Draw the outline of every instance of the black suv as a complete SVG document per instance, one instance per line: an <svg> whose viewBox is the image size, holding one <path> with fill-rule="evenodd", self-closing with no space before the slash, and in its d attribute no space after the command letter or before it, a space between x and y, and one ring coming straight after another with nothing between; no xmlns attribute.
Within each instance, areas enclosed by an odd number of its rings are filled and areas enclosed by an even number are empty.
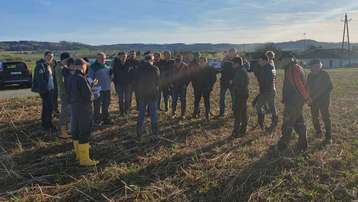
<svg viewBox="0 0 358 202"><path fill-rule="evenodd" d="M0 62L0 88L5 86L8 85L16 84L21 85L27 87L31 87L32 83L32 78L31 73L27 66L24 62Z"/></svg>

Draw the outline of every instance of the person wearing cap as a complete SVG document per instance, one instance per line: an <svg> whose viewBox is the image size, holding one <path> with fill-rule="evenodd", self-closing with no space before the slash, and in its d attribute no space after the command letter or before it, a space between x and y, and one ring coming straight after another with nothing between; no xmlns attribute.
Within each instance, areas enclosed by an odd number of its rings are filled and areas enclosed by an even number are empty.
<svg viewBox="0 0 358 202"><path fill-rule="evenodd" d="M169 111L169 97L173 97L172 93L171 84L171 78L173 71L174 60L171 59L171 52L167 51L166 50L163 54L163 59L162 59L155 65L159 68L160 72L160 90L163 97L164 105L164 111L167 112ZM158 100L159 109L160 107L161 99L161 95Z"/></svg>
<svg viewBox="0 0 358 202"><path fill-rule="evenodd" d="M41 124L43 129L49 132L53 132L57 131L52 121L54 109L54 101L55 79L53 69L51 66L53 63L54 58L54 54L50 51L46 51L44 54L44 58L37 61L34 72L34 76L32 86L32 91L37 93L41 96L42 103Z"/></svg>
<svg viewBox="0 0 358 202"><path fill-rule="evenodd" d="M235 74L235 70L233 67L232 59L236 56L237 56L237 50L235 49L230 49L224 59L222 63L222 68L220 82L220 112L219 116L221 117L225 115L225 109L226 91L227 93L228 89L233 102L233 96L231 88L233 78ZM232 104L232 109L233 111L234 107Z"/></svg>
<svg viewBox="0 0 358 202"><path fill-rule="evenodd" d="M183 61L183 55L179 54L176 58L174 64L172 79L171 78L172 84L173 93L172 110L172 118L176 118L176 110L178 101L180 98L181 108L181 118L183 119L185 118L186 110L186 98L187 86L189 81L187 73L188 69L188 65Z"/></svg>
<svg viewBox="0 0 358 202"><path fill-rule="evenodd" d="M235 116L234 128L232 134L235 137L240 137L246 134L248 118L247 111L247 102L249 95L249 78L247 70L244 65L243 63L243 59L240 57L235 57L232 59L234 68L237 69L237 70L233 79L232 88L233 94L235 98L234 101L237 103L233 103L234 105L234 118Z"/></svg>
<svg viewBox="0 0 358 202"><path fill-rule="evenodd" d="M86 62L81 58L75 60L75 66L77 67L74 75L71 76L69 87L70 87L69 92L70 101L72 113L72 125L71 132L73 139L74 150L76 155L76 159L78 159L81 166L93 166L99 163L97 161L90 159L89 154L90 147L89 143L89 139L91 131L91 125L92 105L93 95L85 74L88 66Z"/></svg>
<svg viewBox="0 0 358 202"><path fill-rule="evenodd" d="M131 88L130 81L131 83L130 76L130 72L127 65L126 66L127 58L127 53L123 52L120 52L114 60L112 64L113 76L114 76L113 81L115 85L118 96L119 104L119 108L120 114L121 116L126 115L128 115L130 108L130 104Z"/></svg>
<svg viewBox="0 0 358 202"><path fill-rule="evenodd" d="M101 52L97 54L97 58L95 62L90 66L90 68L88 72L88 77L92 79L93 80L98 80L98 85L101 89L99 98L94 101L94 121L96 125L100 125L101 123L106 124L110 124L112 123L109 116L109 110L111 95L111 68L106 65L105 62L106 58L106 54L102 52Z"/></svg>
<svg viewBox="0 0 358 202"><path fill-rule="evenodd" d="M311 113L313 125L315 129L317 137L321 137L322 133L319 118L320 113L325 127L325 144L332 144L331 124L330 113L329 109L330 103L330 95L333 89L333 86L329 74L323 70L321 61L319 59L315 59L310 62L311 71L308 76L307 81L307 85L310 97L312 101L311 108Z"/></svg>
<svg viewBox="0 0 358 202"><path fill-rule="evenodd" d="M152 53L146 53L144 60L140 64L139 68L136 70L135 81L136 85L135 86L136 95L138 99L138 107L139 113L137 121L137 136L140 137L143 135L144 127L144 122L146 109L148 108L151 121L151 127L153 135L157 135L158 131L157 103L159 96L160 72L158 67L154 66L154 57Z"/></svg>
<svg viewBox="0 0 358 202"><path fill-rule="evenodd" d="M285 59L280 63L285 69L283 85L283 90L282 101L284 105L282 135L279 140L277 146L278 150L281 151L285 150L289 144L289 143L292 138L292 133L294 129L299 136L297 147L298 152L305 152L308 146L307 143L307 139L306 128L304 120L303 111L303 107L305 103L311 104L310 97L305 85L306 83L304 71L302 67L298 65L295 59L291 58L292 59Z"/></svg>
<svg viewBox="0 0 358 202"><path fill-rule="evenodd" d="M70 109L68 101L68 97L66 89L66 85L68 81L69 75L70 77L71 71L69 67L73 61L73 60L68 52L65 52L60 55L60 62L55 66L57 84L59 96L60 98L61 108L59 120L60 129L60 133L61 133L59 137L64 138L68 138L69 136L68 132L67 132L69 128L68 125L70 121Z"/></svg>
<svg viewBox="0 0 358 202"><path fill-rule="evenodd" d="M216 81L216 70L210 66L208 65L207 58L205 57L200 57L199 61L197 65L192 64L191 66L193 71L192 72L192 80L191 80L194 92L194 107L193 118L197 118L199 116L200 112L199 107L201 99L202 98L204 99L205 109L205 116L207 120L210 120L210 95L213 89L213 87Z"/></svg>

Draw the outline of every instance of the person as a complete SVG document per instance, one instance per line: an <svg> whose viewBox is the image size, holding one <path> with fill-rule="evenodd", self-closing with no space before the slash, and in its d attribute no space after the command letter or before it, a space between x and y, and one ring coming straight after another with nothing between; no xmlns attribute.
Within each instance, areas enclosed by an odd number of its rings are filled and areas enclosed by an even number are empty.
<svg viewBox="0 0 358 202"><path fill-rule="evenodd" d="M308 76L307 81L307 85L311 100L312 100L311 109L312 122L316 132L316 136L321 137L322 133L319 120L319 114L321 114L322 119L324 123L325 129L325 144L331 144L332 142L330 111L329 112L330 99L330 95L332 91L333 87L330 77L328 73L322 69L322 64L319 59L315 59L310 62L311 70Z"/></svg>
<svg viewBox="0 0 358 202"><path fill-rule="evenodd" d="M224 59L222 63L222 69L220 81L220 112L219 116L221 117L225 115L225 108L226 92L229 90L232 99L232 103L236 103L233 101L233 97L231 89L231 85L233 78L235 74L235 70L233 67L232 60L237 54L237 53L236 49L230 49ZM232 110L234 108L233 104L232 106Z"/></svg>
<svg viewBox="0 0 358 202"><path fill-rule="evenodd" d="M180 118L185 119L186 109L186 96L188 80L187 73L188 69L188 65L187 64L183 62L183 57L182 55L178 55L175 60L174 65L172 79L173 98L172 107L172 118L176 118L176 113L177 103L180 98L181 108L181 114Z"/></svg>
<svg viewBox="0 0 358 202"><path fill-rule="evenodd" d="M131 98L130 98L132 90L131 89L131 84L130 86L131 81L130 72L128 68L128 65L126 65L127 59L127 54L124 52L120 52L114 60L112 64L113 76L114 76L113 81L115 85L118 96L119 102L119 108L120 114L121 116L126 115L128 115L130 110L130 102Z"/></svg>
<svg viewBox="0 0 358 202"><path fill-rule="evenodd" d="M131 107L132 103L132 95L136 93L135 92L134 87L135 86L134 79L136 76L136 72L138 68L140 63L137 59L137 55L136 51L132 50L131 50L128 55L128 58L126 62L126 69L128 70L129 74L129 75L128 79L130 83L129 90L130 93L129 98L129 108ZM138 109L138 100L136 95L135 95L136 105L137 111Z"/></svg>
<svg viewBox="0 0 358 202"><path fill-rule="evenodd" d="M155 65L159 68L160 72L160 94L158 101L158 106L159 110L161 110L160 106L162 97L163 97L164 105L164 111L167 112L169 111L169 98L172 97L171 81L170 80L173 69L174 60L171 59L171 52L167 51L163 51L163 59L161 59L157 62L155 62Z"/></svg>
<svg viewBox="0 0 358 202"><path fill-rule="evenodd" d="M153 65L154 61L154 57L152 53L147 53L145 56L144 61L141 62L139 67L136 72L135 80L136 84L135 87L136 93L138 100L138 107L139 113L137 121L137 136L140 137L143 135L145 114L147 108L149 109L149 113L151 120L151 128L154 135L158 135L158 128L157 105L157 101L159 97L159 93L160 73L159 68Z"/></svg>
<svg viewBox="0 0 358 202"><path fill-rule="evenodd" d="M68 129L69 129L68 125L70 121L70 107L68 101L68 95L66 89L66 85L68 81L68 79L71 73L71 71L69 67L73 61L73 60L68 52L65 52L60 55L60 62L55 66L57 84L59 96L60 98L61 108L59 120L60 130L60 138L69 138Z"/></svg>
<svg viewBox="0 0 358 202"><path fill-rule="evenodd" d="M237 70L233 79L232 89L235 99L234 99L236 103L234 105L234 115L235 119L233 133L231 134L235 137L240 137L246 134L248 118L247 111L247 102L249 95L249 78L247 70L244 65L243 63L243 59L240 57L234 57L232 61L233 61L233 65L236 70L237 68Z"/></svg>
<svg viewBox="0 0 358 202"><path fill-rule="evenodd" d="M258 118L258 124L262 130L264 128L264 124L265 112L269 112L271 115L271 123L270 127L265 129L269 132L272 132L276 127L278 122L278 118L277 113L275 102L276 89L275 84L276 78L275 74L273 70L273 66L269 62L267 55L263 55L259 58L258 63L259 67L255 71L255 75L259 84L259 93L255 100L253 105L255 106Z"/></svg>
<svg viewBox="0 0 358 202"><path fill-rule="evenodd" d="M295 130L299 137L297 145L297 150L300 152L305 152L308 146L307 143L307 139L306 128L303 115L303 107L305 103L311 103L309 95L305 85L305 75L302 67L298 65L294 58L290 59L292 60L287 61L283 60L282 63L285 69L283 87L283 97L282 101L284 105L284 112L282 131L282 135L278 142L278 148L280 152L286 149L288 145L291 138L292 131Z"/></svg>
<svg viewBox="0 0 358 202"><path fill-rule="evenodd" d="M101 52L97 54L97 58L95 62L91 65L88 74L89 78L93 80L98 80L98 84L101 89L99 98L94 101L94 121L96 125L105 124L110 124L112 123L109 116L109 110L111 95L111 68L106 65L105 62L106 58L106 54L102 52Z"/></svg>
<svg viewBox="0 0 358 202"><path fill-rule="evenodd" d="M191 65L193 70L192 74L193 74L191 82L193 87L194 93L194 107L193 118L197 118L198 117L200 113L199 106L201 98L205 99L204 100L205 108L205 116L208 121L210 118L210 95L213 89L213 87L216 81L216 70L209 66L208 62L206 57L200 57L199 62L199 64L195 65L193 64Z"/></svg>
<svg viewBox="0 0 358 202"><path fill-rule="evenodd" d="M44 54L44 58L36 62L34 73L34 77L32 87L32 91L37 93L41 96L42 103L41 124L43 129L48 132L53 132L58 131L53 124L52 119L53 112L54 108L54 87L55 89L54 82L54 74L52 70L51 64L53 63L54 58L54 54L50 51L46 51Z"/></svg>
<svg viewBox="0 0 358 202"><path fill-rule="evenodd" d="M276 73L275 59L275 55L274 51L266 51L265 55L268 57L269 62L268 63L273 67L273 71L275 75Z"/></svg>
<svg viewBox="0 0 358 202"><path fill-rule="evenodd" d="M82 59L80 58L75 60L75 64L77 68L74 75L71 75L69 87L70 85L69 96L70 100L73 119L73 124L72 133L74 149L76 155L76 159L78 159L81 166L93 166L98 164L98 161L90 159L89 154L90 145L89 144L89 139L91 131L91 125L92 105L93 95L91 91L91 88L87 80L85 73L87 70L87 63Z"/></svg>

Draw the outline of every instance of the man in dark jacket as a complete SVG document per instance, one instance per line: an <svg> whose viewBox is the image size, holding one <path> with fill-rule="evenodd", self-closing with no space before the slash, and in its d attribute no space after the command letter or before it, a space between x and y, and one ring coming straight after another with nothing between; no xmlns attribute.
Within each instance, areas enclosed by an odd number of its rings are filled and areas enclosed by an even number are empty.
<svg viewBox="0 0 358 202"><path fill-rule="evenodd" d="M319 119L319 114L321 114L324 124L326 133L325 134L325 144L332 144L331 126L331 122L329 109L330 101L330 96L333 86L330 77L328 73L322 69L322 64L320 60L316 59L310 62L311 70L309 76L308 74L307 84L311 100L312 100L311 109L311 113L313 124L317 135L319 138L322 134Z"/></svg>
<svg viewBox="0 0 358 202"><path fill-rule="evenodd" d="M247 110L247 102L249 95L249 77L247 71L247 70L244 66L243 61L241 57L236 57L234 58L233 59L233 64L235 69L237 69L233 80L232 87L233 94L235 98L234 111L235 120L233 133L231 134L235 137L239 137L245 134L246 132L248 119Z"/></svg>
<svg viewBox="0 0 358 202"><path fill-rule="evenodd" d="M101 52L97 54L97 58L95 62L91 65L89 70L88 77L92 79L93 80L98 80L98 84L101 89L99 98L97 98L94 102L94 119L96 124L110 124L112 123L109 117L109 110L111 95L111 68L106 65L105 63L106 57L105 53Z"/></svg>
<svg viewBox="0 0 358 202"><path fill-rule="evenodd" d="M264 121L266 110L271 114L271 123L270 127L266 129L268 132L272 132L276 127L278 122L278 118L277 113L275 102L276 89L275 85L276 77L275 72L273 66L269 63L269 59L266 55L262 55L258 61L259 66L257 70L255 70L255 75L257 78L259 85L259 95L254 99L256 100L255 105L256 110L258 117L258 124L262 130L264 127Z"/></svg>
<svg viewBox="0 0 358 202"><path fill-rule="evenodd" d="M71 131L73 139L74 150L77 158L80 162L80 166L93 166L99 163L97 161L91 160L89 156L89 151L90 147L89 143L89 139L91 131L91 126L92 104L93 97L90 86L86 78L85 73L87 70L87 63L82 59L76 59L75 62L77 69L74 75L71 76L70 80L69 89L69 97L71 106L72 116L73 116L72 121L73 121Z"/></svg>
<svg viewBox="0 0 358 202"><path fill-rule="evenodd" d="M161 94L163 95L164 103L164 108L165 112L168 112L169 108L168 109L169 101L169 97L173 97L172 93L171 84L171 77L173 72L174 64L174 60L171 59L171 54L169 51L165 51L163 54L163 59L158 62L157 66L159 67L160 71L160 76L161 76L160 80L160 84ZM161 97L161 95L158 102L160 106Z"/></svg>
<svg viewBox="0 0 358 202"><path fill-rule="evenodd" d="M306 128L303 115L303 107L306 102L311 103L309 95L307 90L305 86L305 77L304 72L302 67L298 65L294 59L288 61L288 65L285 65L285 71L283 87L283 94L284 114L282 130L282 135L278 143L278 149L282 150L286 149L288 145L291 138L292 131L295 130L299 137L297 147L298 151L303 152L307 150L307 139ZM285 60L280 63L284 64Z"/></svg>
<svg viewBox="0 0 358 202"><path fill-rule="evenodd" d="M137 60L137 56L136 51L132 50L129 53L128 58L125 65L126 65L126 69L128 70L129 74L128 80L130 81L130 94L129 99L130 97L129 104L129 108L131 107L132 103L132 95L136 93L134 89L135 83L136 72L139 67L140 62ZM136 102L136 107L138 111L138 101L139 101L136 95L135 96Z"/></svg>
<svg viewBox="0 0 358 202"><path fill-rule="evenodd" d="M120 114L121 116L126 115L129 113L130 107L130 103L131 91L132 93L130 82L131 82L130 77L130 72L128 68L130 66L126 65L127 59L127 54L124 52L120 52L114 60L112 64L113 77L113 81L115 85L117 94L118 94L119 108Z"/></svg>
<svg viewBox="0 0 358 202"><path fill-rule="evenodd" d="M34 72L34 76L32 88L33 92L39 93L42 100L42 115L41 113L42 126L44 130L51 132L56 130L52 122L52 116L54 108L54 93L55 85L53 68L51 66L52 62L53 64L54 55L51 51L46 51L43 59L37 61L36 66Z"/></svg>
<svg viewBox="0 0 358 202"><path fill-rule="evenodd" d="M152 132L155 136L158 132L158 128L157 105L157 101L159 97L159 91L160 73L159 68L153 65L154 59L153 54L149 53L145 57L144 61L141 62L140 66L137 70L135 79L136 85L135 84L136 91L136 95L138 99L138 107L139 113L137 123L137 133L138 137L142 136L144 124L145 114L147 107L148 107L151 120Z"/></svg>
<svg viewBox="0 0 358 202"><path fill-rule="evenodd" d="M172 117L175 118L176 116L176 110L178 99L180 99L181 107L181 118L183 119L185 118L186 110L186 98L187 86L189 81L188 72L188 66L187 64L183 62L183 57L182 55L178 55L175 61L174 66L172 77L171 81L172 81L173 96L172 111Z"/></svg>
<svg viewBox="0 0 358 202"><path fill-rule="evenodd" d="M205 116L208 121L210 118L210 95L212 91L214 85L216 81L216 70L209 66L207 60L208 59L204 57L200 57L199 62L199 64L195 65L191 65L193 71L191 72L193 76L192 75L192 80L191 80L194 92L194 108L193 117L196 118L198 117L200 112L199 107L201 98L203 97L205 106Z"/></svg>
<svg viewBox="0 0 358 202"><path fill-rule="evenodd" d="M233 99L234 99L231 89L232 81L235 74L235 69L233 68L232 59L237 55L237 51L234 49L230 49L227 56L225 56L225 57L222 64L222 69L220 81L220 112L219 116L224 116L225 112L225 103L226 93L229 89L232 100L232 103L235 103ZM234 109L234 105L232 105L232 110Z"/></svg>

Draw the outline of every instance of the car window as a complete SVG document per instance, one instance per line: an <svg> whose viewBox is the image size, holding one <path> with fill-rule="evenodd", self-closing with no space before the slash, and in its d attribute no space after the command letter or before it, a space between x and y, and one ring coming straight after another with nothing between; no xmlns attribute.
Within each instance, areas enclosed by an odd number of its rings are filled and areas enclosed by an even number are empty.
<svg viewBox="0 0 358 202"><path fill-rule="evenodd" d="M25 71L27 69L25 64L23 63L15 63L13 64L6 64L6 69L10 70L13 71L11 70L21 71Z"/></svg>

